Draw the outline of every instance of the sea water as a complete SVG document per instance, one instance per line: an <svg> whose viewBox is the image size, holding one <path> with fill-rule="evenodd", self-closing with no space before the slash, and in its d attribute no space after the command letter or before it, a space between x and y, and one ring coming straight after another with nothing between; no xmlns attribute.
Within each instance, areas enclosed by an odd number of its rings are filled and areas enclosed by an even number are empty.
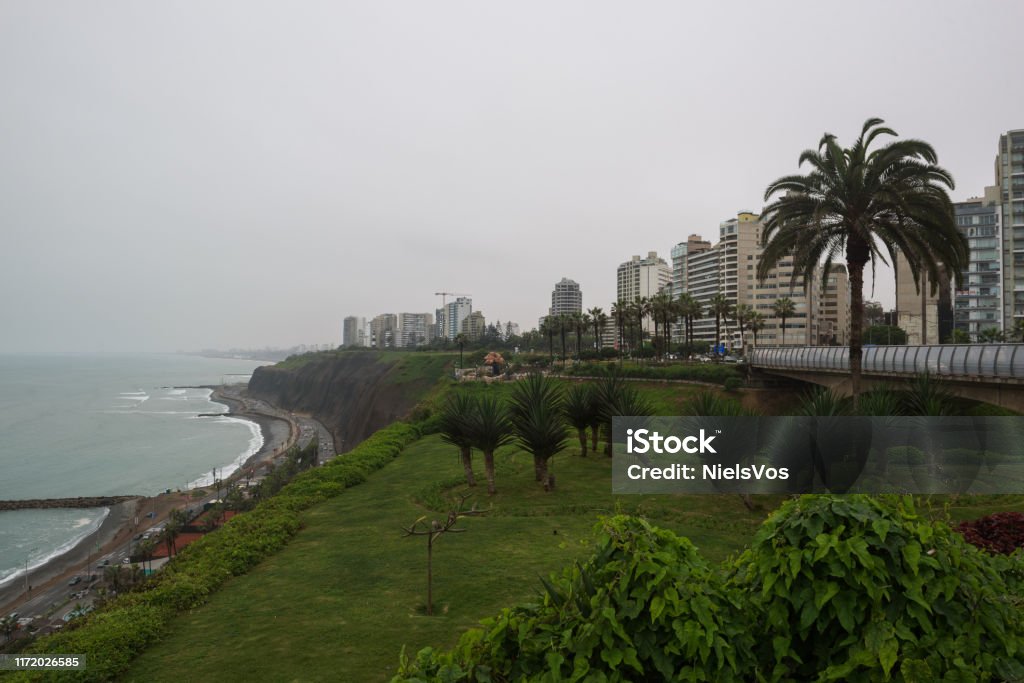
<svg viewBox="0 0 1024 683"><path fill-rule="evenodd" d="M0 500L110 495L152 495L168 489L182 489L210 482L215 468L219 477L226 476L263 445L260 429L252 422L229 417L197 417L226 411L225 405L209 401L211 391L194 386L245 382L260 362L165 354L0 354ZM109 511L104 508L0 511L0 584L13 580L28 567L35 567L92 535Z"/></svg>

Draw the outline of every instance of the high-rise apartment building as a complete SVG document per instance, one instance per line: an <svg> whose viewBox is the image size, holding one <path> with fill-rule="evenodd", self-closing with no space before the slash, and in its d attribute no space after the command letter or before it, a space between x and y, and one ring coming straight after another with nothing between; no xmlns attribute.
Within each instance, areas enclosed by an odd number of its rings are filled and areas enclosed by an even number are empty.
<svg viewBox="0 0 1024 683"><path fill-rule="evenodd" d="M367 325L364 317L350 316L343 319L343 338L342 345L348 347L361 347L369 345L366 331Z"/></svg>
<svg viewBox="0 0 1024 683"><path fill-rule="evenodd" d="M582 304L582 294L578 283L570 279L563 277L559 282L555 284L551 297L551 305L549 311L549 315L557 316L564 314L570 314L581 313L583 309Z"/></svg>
<svg viewBox="0 0 1024 683"><path fill-rule="evenodd" d="M969 248L968 264L963 274L963 286L954 292L954 327L968 334L971 341L977 341L979 333L989 329L1005 330L1002 279L1002 208L999 198L1000 194L997 185L985 189L985 195L955 204L956 221L959 230L967 240Z"/></svg>
<svg viewBox="0 0 1024 683"><path fill-rule="evenodd" d="M672 269L671 292L673 300L678 300L679 296L686 291L686 285L687 281L686 272L687 256L705 251L712 247L711 243L699 235L691 234L686 241L676 244L671 250Z"/></svg>
<svg viewBox="0 0 1024 683"><path fill-rule="evenodd" d="M818 336L817 345L845 345L849 344L850 322L850 293L848 273L845 265L833 264L818 297L818 319L817 326Z"/></svg>
<svg viewBox="0 0 1024 683"><path fill-rule="evenodd" d="M486 321L484 315L479 311L473 311L465 316L460 324L460 333L464 335L468 340L473 341L478 340L484 336L486 329Z"/></svg>
<svg viewBox="0 0 1024 683"><path fill-rule="evenodd" d="M763 283L757 280L757 269L761 254L761 222L758 214L745 211L719 225L719 242L713 248L686 256L686 291L700 303L704 310L704 317L694 322L694 341L715 342L715 317L709 312L710 300L721 293L734 308L740 304L746 304L765 317L767 323L757 337L761 345L779 345L783 344L782 321L773 314L773 306L776 300L786 297L794 301L795 313L786 319L785 345L790 346L818 343L818 286L814 281L805 285L801 276L793 277L792 259L783 258L767 275ZM731 349L738 349L742 344L734 318L721 321L720 341Z"/></svg>
<svg viewBox="0 0 1024 683"><path fill-rule="evenodd" d="M1024 319L1024 128L1010 131L1000 136L998 152L995 162L995 174L1001 212L1002 231L1003 328L1008 332L1014 329L1016 321Z"/></svg>
<svg viewBox="0 0 1024 683"><path fill-rule="evenodd" d="M395 346L399 348L413 348L428 344L433 340L435 331L433 314L429 313L398 313L397 328L395 338Z"/></svg>
<svg viewBox="0 0 1024 683"><path fill-rule="evenodd" d="M619 265L617 271L617 301L631 303L638 298L650 298L663 291L670 292L671 285L672 271L664 259L659 258L656 251L650 251L645 259L635 254L631 260ZM645 322L645 329L653 330L653 321L648 318Z"/></svg>
<svg viewBox="0 0 1024 683"><path fill-rule="evenodd" d="M472 313L472 299L465 297L460 297L447 303L445 309L445 337L450 340L453 339L460 333L463 320Z"/></svg>
<svg viewBox="0 0 1024 683"><path fill-rule="evenodd" d="M371 338L371 345L377 348L394 348L397 325L397 318L396 314L386 313L377 316L371 320L370 324Z"/></svg>
<svg viewBox="0 0 1024 683"><path fill-rule="evenodd" d="M950 281L949 277L943 277L934 292L930 281L925 273L920 273L916 284L909 262L901 255L897 254L894 266L896 286L896 303L897 325L906 332L908 345L918 345L939 344L948 339L952 331L953 321Z"/></svg>

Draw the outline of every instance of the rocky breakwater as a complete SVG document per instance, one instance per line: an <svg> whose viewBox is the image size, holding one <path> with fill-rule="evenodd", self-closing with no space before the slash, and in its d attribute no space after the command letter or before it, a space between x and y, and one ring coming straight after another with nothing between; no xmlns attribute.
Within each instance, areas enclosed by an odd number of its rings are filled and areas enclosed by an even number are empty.
<svg viewBox="0 0 1024 683"><path fill-rule="evenodd" d="M313 416L331 431L338 452L348 451L379 429L408 415L411 410L437 386L440 380L450 374L453 360L457 355L437 353L392 353L369 351L346 351L307 354L276 365L256 368L248 385L249 396L265 400L283 409Z"/></svg>
<svg viewBox="0 0 1024 683"><path fill-rule="evenodd" d="M128 501L136 499L140 496L102 496L98 497L87 497L44 499L0 500L0 511L6 511L28 509L82 508L89 508L110 507Z"/></svg>

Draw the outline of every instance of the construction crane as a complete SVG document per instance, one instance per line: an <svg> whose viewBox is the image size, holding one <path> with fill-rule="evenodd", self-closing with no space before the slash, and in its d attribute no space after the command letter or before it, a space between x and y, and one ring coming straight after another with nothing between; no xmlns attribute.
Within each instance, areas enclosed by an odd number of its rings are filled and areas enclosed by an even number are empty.
<svg viewBox="0 0 1024 683"><path fill-rule="evenodd" d="M442 296L442 305L441 309L444 315L447 315L446 306L446 300L447 296L464 296L468 297L473 295L467 293L463 293L442 291L443 292L435 292L435 296ZM447 323L444 323L442 327L442 338L447 339Z"/></svg>

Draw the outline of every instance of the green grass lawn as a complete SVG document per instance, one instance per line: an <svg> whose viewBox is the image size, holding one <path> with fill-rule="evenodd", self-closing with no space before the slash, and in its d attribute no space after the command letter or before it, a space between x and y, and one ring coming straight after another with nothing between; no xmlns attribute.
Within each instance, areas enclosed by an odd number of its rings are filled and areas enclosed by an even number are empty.
<svg viewBox="0 0 1024 683"><path fill-rule="evenodd" d="M533 480L532 459L514 448L504 449L497 457L498 494L490 499L478 485L473 502L493 509L489 515L464 521L468 533L446 535L435 544L434 591L435 617L424 616L426 539L404 537L401 529L423 515L443 517L445 495L464 488L448 486L458 481L461 468L455 454L435 436L421 440L365 483L306 513L306 527L284 550L244 576L232 580L203 607L178 618L166 638L137 659L126 680L172 680L214 678L233 680L387 680L395 669L403 643L410 654L427 645L450 647L462 631L507 605L533 599L541 585L538 580L588 551L586 545L598 516L619 511L640 512L691 538L706 556L716 561L743 547L765 512L748 513L737 496L613 497L610 493L610 463L606 458L558 456L554 462L558 491L546 494Z"/></svg>

